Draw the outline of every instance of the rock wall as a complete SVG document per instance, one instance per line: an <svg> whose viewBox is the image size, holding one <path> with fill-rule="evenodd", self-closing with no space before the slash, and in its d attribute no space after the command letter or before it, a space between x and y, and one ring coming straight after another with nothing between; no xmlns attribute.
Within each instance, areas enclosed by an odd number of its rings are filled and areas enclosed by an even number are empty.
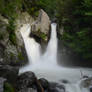
<svg viewBox="0 0 92 92"><path fill-rule="evenodd" d="M16 44L12 44L12 43L9 38L9 32L7 31L8 19L4 18L5 17L0 16L0 64L7 64L15 66L22 65L26 64L28 61L27 55L25 49L24 42L20 32L21 27L25 24L31 24L29 25L33 28L30 31L31 34L35 36L32 37L36 38L34 37L38 37L37 39L39 38L45 40L43 41L47 41L48 37L49 30L50 26L50 20L47 14L42 10L39 11L39 16L36 18L34 18L31 16L26 12L19 13L19 15L15 22L16 28L14 32L15 32L16 38Z"/></svg>
<svg viewBox="0 0 92 92"><path fill-rule="evenodd" d="M26 63L28 60L26 54L25 47L24 46L23 40L20 35L20 38L17 37L19 37L17 33L16 36L16 42L17 40L16 45L12 44L12 43L9 38L9 32L7 31L8 19L3 18L5 17L0 16L0 64L9 64L14 66L18 65L22 65Z"/></svg>

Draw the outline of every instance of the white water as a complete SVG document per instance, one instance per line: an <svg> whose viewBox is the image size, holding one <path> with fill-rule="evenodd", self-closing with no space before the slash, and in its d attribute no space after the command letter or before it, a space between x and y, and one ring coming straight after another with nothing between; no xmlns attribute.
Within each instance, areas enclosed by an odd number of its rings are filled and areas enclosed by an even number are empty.
<svg viewBox="0 0 92 92"><path fill-rule="evenodd" d="M26 50L28 57L30 65L32 62L32 64L36 63L36 61L40 59L41 55L40 50L41 49L40 44L36 43L34 39L33 38L29 38L31 37L29 36L31 32L31 28L29 24L26 25L26 23L21 29L20 31L24 40Z"/></svg>
<svg viewBox="0 0 92 92"><path fill-rule="evenodd" d="M88 69L84 69L78 68L74 69L72 68L68 68L60 67L57 63L57 39L56 28L56 24L54 23L52 24L51 25L51 37L49 42L47 46L47 48L44 54L42 56L41 53L41 48L40 44L37 43L34 39L29 37L29 35L31 32L31 30L30 25L26 24L21 28L21 33L24 40L25 46L27 53L29 61L29 64L24 67L21 68L19 72L20 74L27 71L32 71L36 74L38 78L45 78L50 81L61 83L61 80L64 79L69 81L69 83L68 84L64 84L66 88L66 92L89 92L89 89L87 88L80 87L82 86L81 83L82 79L81 81L81 75L80 70L84 73L82 74L90 75L88 76L92 75L92 72Z"/></svg>
<svg viewBox="0 0 92 92"><path fill-rule="evenodd" d="M51 24L51 38L48 44L45 54L42 56L44 62L45 59L46 61L45 62L56 64L57 64L57 37L56 28L57 24L56 23L52 23L54 24Z"/></svg>

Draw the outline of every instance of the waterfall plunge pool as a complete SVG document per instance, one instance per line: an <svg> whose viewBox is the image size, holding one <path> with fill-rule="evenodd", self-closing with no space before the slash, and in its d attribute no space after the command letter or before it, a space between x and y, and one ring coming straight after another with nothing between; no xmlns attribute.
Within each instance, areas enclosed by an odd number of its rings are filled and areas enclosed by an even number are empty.
<svg viewBox="0 0 92 92"><path fill-rule="evenodd" d="M58 41L57 37L56 28L57 24L56 23L52 23L51 26L51 37L48 43L45 53L42 56L41 52L41 48L40 44L35 41L34 39L29 37L30 31L31 33L31 28L29 24L25 24L21 29L20 31L22 36L24 40L25 47L28 57L29 61L28 65L25 66L20 68L19 74L20 74L27 71L33 71L39 79L40 78L44 78L52 82L53 82L61 83L62 85L62 80L66 80L70 82L67 84L65 84L66 90L66 92L90 92L88 88L83 88L79 87L82 85L80 85L82 80L81 79L82 77L81 74L82 71L83 75L92 76L92 69L78 68L68 68L62 67L57 64L57 56L58 50L57 52L58 45Z"/></svg>

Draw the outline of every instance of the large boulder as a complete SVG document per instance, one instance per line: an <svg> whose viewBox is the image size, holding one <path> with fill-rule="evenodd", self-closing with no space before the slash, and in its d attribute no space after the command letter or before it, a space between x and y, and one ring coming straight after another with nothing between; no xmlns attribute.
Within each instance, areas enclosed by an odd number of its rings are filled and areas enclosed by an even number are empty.
<svg viewBox="0 0 92 92"><path fill-rule="evenodd" d="M43 89L40 84L35 75L33 72L29 71L29 72L22 73L22 74L18 76L17 81L17 83L16 88L18 92L25 92L26 89L26 92L43 92L42 89Z"/></svg>
<svg viewBox="0 0 92 92"><path fill-rule="evenodd" d="M44 89L45 90L47 90L49 87L49 83L46 79L42 78L40 78L39 81L42 86Z"/></svg>
<svg viewBox="0 0 92 92"><path fill-rule="evenodd" d="M15 84L18 74L19 70L16 66L16 68L8 65L0 65L0 77L6 78L8 82L13 83L11 84Z"/></svg>
<svg viewBox="0 0 92 92"><path fill-rule="evenodd" d="M31 28L32 34L36 35L37 36L46 41L48 40L48 36L50 28L50 24L51 22L48 15L47 16L46 12L41 9L39 12L39 15L36 21L32 23Z"/></svg>
<svg viewBox="0 0 92 92"><path fill-rule="evenodd" d="M41 85L44 89L46 92L65 92L65 88L64 85L59 84L54 82L50 82L43 78L40 78L39 81Z"/></svg>

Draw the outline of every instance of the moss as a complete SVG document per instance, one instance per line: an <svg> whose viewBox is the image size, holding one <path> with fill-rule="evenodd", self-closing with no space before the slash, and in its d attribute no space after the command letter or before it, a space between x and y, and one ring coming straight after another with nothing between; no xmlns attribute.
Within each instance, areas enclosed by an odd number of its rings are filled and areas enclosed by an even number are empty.
<svg viewBox="0 0 92 92"><path fill-rule="evenodd" d="M4 86L4 92L15 92L14 89L11 84L7 83L5 83Z"/></svg>
<svg viewBox="0 0 92 92"><path fill-rule="evenodd" d="M9 35L9 39L12 43L12 44L16 45L16 35L12 33L10 34Z"/></svg>
<svg viewBox="0 0 92 92"><path fill-rule="evenodd" d="M24 58L21 52L18 54L18 58L21 60L24 60Z"/></svg>
<svg viewBox="0 0 92 92"><path fill-rule="evenodd" d="M34 14L34 16L38 17L39 13L39 11L35 11Z"/></svg>
<svg viewBox="0 0 92 92"><path fill-rule="evenodd" d="M15 22L15 18L14 17L10 17L12 18L9 20L9 23L7 27L7 31L9 32L9 39L12 43L12 44L16 45L16 37L15 32L16 26L14 22Z"/></svg>
<svg viewBox="0 0 92 92"><path fill-rule="evenodd" d="M40 28L39 27L38 32L39 37L43 39L44 40L46 40L47 35L41 32Z"/></svg>
<svg viewBox="0 0 92 92"><path fill-rule="evenodd" d="M46 34L42 33L41 32L40 37L44 40L46 40Z"/></svg>

